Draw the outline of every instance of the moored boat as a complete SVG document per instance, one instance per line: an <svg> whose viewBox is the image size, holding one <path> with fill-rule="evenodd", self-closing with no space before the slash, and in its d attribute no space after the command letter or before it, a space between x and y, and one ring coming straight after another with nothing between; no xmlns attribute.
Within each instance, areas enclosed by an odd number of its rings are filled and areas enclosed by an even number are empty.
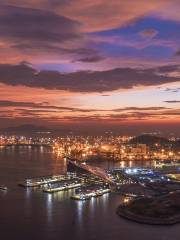
<svg viewBox="0 0 180 240"><path fill-rule="evenodd" d="M7 186L3 185L0 185L0 190L4 190L4 191L8 190Z"/></svg>

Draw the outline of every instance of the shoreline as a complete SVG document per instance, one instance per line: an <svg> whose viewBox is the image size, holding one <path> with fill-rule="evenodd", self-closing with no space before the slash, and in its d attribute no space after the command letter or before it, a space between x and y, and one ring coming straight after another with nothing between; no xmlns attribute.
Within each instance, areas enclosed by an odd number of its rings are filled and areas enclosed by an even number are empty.
<svg viewBox="0 0 180 240"><path fill-rule="evenodd" d="M126 219L132 221L142 224L157 225L172 225L180 223L180 215L178 216L170 217L165 219L159 218L154 218L146 216L139 215L132 212L126 209L126 206L119 206L116 211L117 215Z"/></svg>

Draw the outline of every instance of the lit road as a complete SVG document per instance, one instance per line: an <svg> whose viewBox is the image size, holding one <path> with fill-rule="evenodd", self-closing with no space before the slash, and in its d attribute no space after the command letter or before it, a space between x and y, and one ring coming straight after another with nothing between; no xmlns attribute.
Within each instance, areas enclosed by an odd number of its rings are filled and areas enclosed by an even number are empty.
<svg viewBox="0 0 180 240"><path fill-rule="evenodd" d="M107 174L105 170L98 167L91 166L86 164L87 163L81 163L76 161L70 160L68 158L68 162L69 161L76 166L85 170L97 176L110 183L113 183L114 185L114 182L111 177Z"/></svg>

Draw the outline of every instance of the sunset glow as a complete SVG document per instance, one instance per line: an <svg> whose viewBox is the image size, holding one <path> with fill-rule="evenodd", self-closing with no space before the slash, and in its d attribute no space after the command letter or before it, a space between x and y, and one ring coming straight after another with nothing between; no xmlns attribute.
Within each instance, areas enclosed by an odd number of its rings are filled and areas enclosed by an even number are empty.
<svg viewBox="0 0 180 240"><path fill-rule="evenodd" d="M0 68L0 118L1 128L26 124L36 124L56 128L71 127L71 130L78 125L81 127L92 126L95 131L100 125L108 130L119 128L121 130L128 128L133 131L140 132L146 130L164 130L169 131L177 129L180 125L180 30L179 0L145 1L135 0L120 1L114 0L110 1L104 0L69 0L65 1L31 0L2 0L0 4L0 47L1 51Z"/></svg>

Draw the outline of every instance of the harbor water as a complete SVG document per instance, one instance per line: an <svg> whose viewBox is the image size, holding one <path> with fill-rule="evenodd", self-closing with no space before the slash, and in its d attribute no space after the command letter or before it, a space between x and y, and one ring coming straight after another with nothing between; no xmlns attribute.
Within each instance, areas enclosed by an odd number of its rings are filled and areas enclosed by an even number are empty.
<svg viewBox="0 0 180 240"><path fill-rule="evenodd" d="M116 209L122 200L120 195L113 193L104 195L98 198L93 198L88 201L75 201L70 198L75 190L70 190L62 192L58 192L51 194L42 192L39 188L33 190L20 187L17 184L27 178L56 174L62 174L66 172L66 161L53 152L51 148L43 147L8 147L0 149L0 185L6 185L9 191L0 191L0 231L1 239L7 240L11 239L28 240L34 239L49 240L69 239L78 240L101 240L99 239L108 240L120 240L151 240L179 240L180 224L172 226L153 226L140 224L129 221L119 217L116 213ZM118 162L112 163L100 161L102 162L92 162L91 164L106 168L130 166L152 166L153 162Z"/></svg>

